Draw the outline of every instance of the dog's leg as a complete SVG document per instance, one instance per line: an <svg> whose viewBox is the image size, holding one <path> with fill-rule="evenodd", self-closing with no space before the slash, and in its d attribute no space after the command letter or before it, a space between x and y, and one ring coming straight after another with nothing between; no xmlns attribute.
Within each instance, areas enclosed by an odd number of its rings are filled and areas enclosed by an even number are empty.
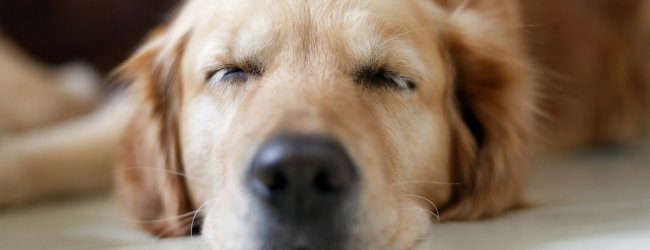
<svg viewBox="0 0 650 250"><path fill-rule="evenodd" d="M80 64L73 64L56 69L47 67L31 59L10 42L0 30L0 134L23 131L66 119L92 110L99 101L99 85L100 79L91 68Z"/></svg>
<svg viewBox="0 0 650 250"><path fill-rule="evenodd" d="M131 114L127 98L121 98L112 102L97 112L62 124L23 134L0 138L0 206L5 206L28 202L47 197L93 192L107 189L110 185L113 173L111 166L114 162L121 135Z"/></svg>

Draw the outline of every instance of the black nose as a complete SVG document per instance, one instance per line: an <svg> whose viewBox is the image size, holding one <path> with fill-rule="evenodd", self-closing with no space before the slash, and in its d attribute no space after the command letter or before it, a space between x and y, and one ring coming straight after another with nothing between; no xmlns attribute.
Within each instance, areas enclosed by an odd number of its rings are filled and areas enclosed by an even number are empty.
<svg viewBox="0 0 650 250"><path fill-rule="evenodd" d="M332 216L332 211L347 199L353 193L358 181L356 170L352 161L342 146L335 140L328 136L300 135L280 135L272 138L262 145L253 159L247 184L255 195L279 213L286 216L293 221L301 221Z"/></svg>

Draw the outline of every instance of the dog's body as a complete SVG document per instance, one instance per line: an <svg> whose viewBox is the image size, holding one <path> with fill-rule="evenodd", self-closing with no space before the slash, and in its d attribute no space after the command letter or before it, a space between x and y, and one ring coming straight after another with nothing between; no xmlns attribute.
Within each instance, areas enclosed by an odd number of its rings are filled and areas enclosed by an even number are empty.
<svg viewBox="0 0 650 250"><path fill-rule="evenodd" d="M650 52L644 48L650 39L650 4L639 0L561 1L455 0L373 1L223 1L190 0L170 26L161 29L118 71L131 85L137 107L122 144L117 193L129 214L142 222L141 227L161 237L189 234L195 218L204 216L204 234L217 249L407 249L413 247L431 226L432 217L447 219L476 219L495 216L521 205L522 174L529 151L540 148L564 148L597 143L628 142L642 133L648 113L650 90ZM116 145L113 135L78 141L71 148L93 145ZM8 144L0 148L4 162L19 162ZM33 171L40 171L56 161L45 161ZM120 131L122 119L115 119L114 131ZM110 116L131 117L115 111Z"/></svg>
<svg viewBox="0 0 650 250"><path fill-rule="evenodd" d="M645 1L576 1L521 1L526 22L530 26L525 33L530 53L535 58L543 95L541 102L542 110L549 116L541 121L546 125L541 132L549 138L548 142L555 148L559 147L563 148L608 143L627 143L636 141L647 127L646 121L650 114L648 110L650 103L650 51L645 48L650 40L650 5Z"/></svg>

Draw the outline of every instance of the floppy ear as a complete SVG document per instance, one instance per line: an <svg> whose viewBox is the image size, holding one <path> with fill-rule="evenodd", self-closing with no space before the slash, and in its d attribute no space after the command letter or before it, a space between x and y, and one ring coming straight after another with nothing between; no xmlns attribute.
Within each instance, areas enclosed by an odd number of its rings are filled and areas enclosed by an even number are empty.
<svg viewBox="0 0 650 250"><path fill-rule="evenodd" d="M169 237L187 235L191 232L190 223L193 216L181 216L193 210L183 175L183 170L178 133L178 122L177 118L181 94L178 71L178 63L183 54L184 46L183 39L172 40L164 30L159 30L152 39L117 71L121 78L131 80L131 87L137 100L137 111L126 133L122 149L122 155L117 178L117 198L130 217L138 223L140 227L160 237Z"/></svg>
<svg viewBox="0 0 650 250"><path fill-rule="evenodd" d="M449 93L449 111L453 134L452 179L460 185L454 185L451 202L443 211L443 218L452 220L485 218L498 215L521 204L522 183L526 152L529 147L527 143L532 131L536 114L536 85L529 61L523 50L521 40L513 28L518 24L503 21L507 19L493 20L480 16L479 12L458 13L450 15L450 22L445 34L449 59L453 67L453 93Z"/></svg>

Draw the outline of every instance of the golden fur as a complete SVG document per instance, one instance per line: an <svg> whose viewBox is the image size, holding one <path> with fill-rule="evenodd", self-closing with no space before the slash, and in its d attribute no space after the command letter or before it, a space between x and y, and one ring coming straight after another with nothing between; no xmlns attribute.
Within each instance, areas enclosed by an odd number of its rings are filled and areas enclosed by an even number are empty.
<svg viewBox="0 0 650 250"><path fill-rule="evenodd" d="M615 97L610 103L587 95L578 100L580 107L606 105L611 112L596 111L601 122L607 123L612 115L624 115L635 129L640 129L640 114L648 93L634 93L614 81L628 82L646 91L647 81L633 82L620 78L599 82L590 80L599 68L575 63L572 67L587 67L591 70L579 76L532 56L551 48L553 44L540 42L536 37L546 35L562 40L552 29L543 34L527 34L525 24L539 20L525 15L531 13L542 15L541 20L558 14L552 11L537 13L535 4L547 6L540 1L529 1L521 7L518 2L502 0L464 1L393 1L273 2L223 1L217 4L196 0L188 3L169 28L156 36L121 69L135 79L135 86L142 102L140 114L132 125L123 167L147 165L155 168L125 170L118 185L123 202L137 218L156 221L142 226L162 237L189 234L185 220L157 220L202 209L205 218L206 236L219 249L255 249L260 242L231 242L230 238L249 238L256 219L244 216L256 212L238 182L253 151L264 139L281 132L294 131L332 134L344 143L360 166L364 181L360 208L359 224L353 239L364 249L408 249L429 228L430 212L444 219L477 219L494 216L521 205L524 168L535 130L565 130L568 125L596 134L590 136L558 137L559 144L572 145L592 139L621 139L622 132L589 120L543 126L537 118L547 110L563 119L563 99L542 91L569 84L556 80L558 75L573 75L575 81L597 85L605 93L617 89L624 95L639 94L634 98ZM352 76L360 65L378 62L416 81L417 91L409 93L364 88L354 84ZM219 65L235 65L242 68L250 67L250 62L264 69L260 76L240 86L226 86L205 81L206 70ZM616 66L634 73L646 73L648 64L635 56L615 53L616 59L639 67ZM600 80L622 72L598 71ZM622 105L635 114L613 114ZM632 43L637 43L638 30L631 29ZM583 44L574 38L565 38L575 42L575 51ZM610 48L595 46L593 53ZM566 62L573 62L581 58L569 58Z"/></svg>
<svg viewBox="0 0 650 250"><path fill-rule="evenodd" d="M241 183L247 165L258 146L274 134L286 132L329 134L340 140L357 164L362 178L360 201L355 211L348 212L356 218L349 249L410 249L427 233L435 220L462 220L494 217L522 205L523 176L531 151L613 142L631 142L645 131L650 103L650 50L644 48L650 39L650 3L640 0L554 1L538 0L422 0L278 1L190 0L171 23L154 32L142 48L117 71L122 80L128 81L138 107L124 136L116 192L124 208L145 229L160 237L188 235L195 218L203 217L204 235L216 249L259 249L263 244L252 234L258 219L255 206ZM358 77L360 70L382 68L394 73L398 87L369 85ZM225 67L237 67L251 74L244 83L221 82L206 76Z"/></svg>

